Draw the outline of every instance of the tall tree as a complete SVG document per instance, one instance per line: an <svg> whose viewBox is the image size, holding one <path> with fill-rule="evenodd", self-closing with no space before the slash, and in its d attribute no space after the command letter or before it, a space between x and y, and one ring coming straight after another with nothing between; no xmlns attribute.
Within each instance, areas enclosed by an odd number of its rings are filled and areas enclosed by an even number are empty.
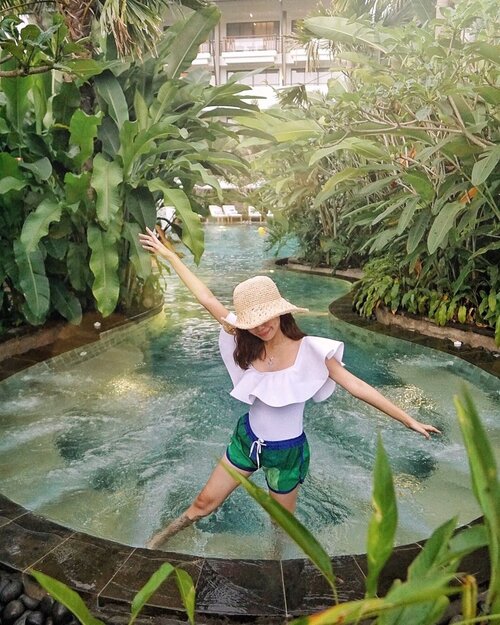
<svg viewBox="0 0 500 625"><path fill-rule="evenodd" d="M60 0L40 2L27 2L23 0L0 0L0 18L8 14L23 15L30 14L40 17L41 13L51 6L64 17L71 39L75 41L89 36L94 25L98 27L103 35L112 35L119 54L140 53L142 47L153 48L160 34L166 10L180 5L196 10L209 4L203 0L92 0L85 2L78 0Z"/></svg>

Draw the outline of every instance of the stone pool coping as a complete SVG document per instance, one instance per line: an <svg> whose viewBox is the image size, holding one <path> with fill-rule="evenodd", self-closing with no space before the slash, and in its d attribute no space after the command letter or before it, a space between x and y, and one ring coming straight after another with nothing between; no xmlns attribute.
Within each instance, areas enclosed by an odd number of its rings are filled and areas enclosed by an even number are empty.
<svg viewBox="0 0 500 625"><path fill-rule="evenodd" d="M71 530L29 511L0 494L0 565L8 569L25 573L34 568L58 579L80 593L90 608L103 609L114 606L129 606L133 597L160 565L167 561L188 571L192 577L196 587L196 611L199 616L229 617L237 620L266 618L266 623L281 622L286 618L308 614L330 607L333 603L332 591L317 569L307 559L264 560L208 558L132 547ZM367 568L366 553L331 557L331 562L336 575L339 600L343 602L363 598ZM55 366L65 365L72 356L64 351L76 347L69 342L56 348L46 346L26 353L9 366L10 358L0 367L0 379L49 358ZM396 547L380 576L379 590L382 596L396 578L405 579L408 566L420 551L425 541ZM146 613L180 615L184 612L174 581L169 580L148 600ZM476 576L479 585L488 582L490 568L487 548L482 548L464 559L462 569ZM105 348L119 338L120 328L130 326L124 321L101 333L101 341L92 330L88 336L95 345L85 355ZM342 310L347 315L349 297L345 296L332 304L334 314L342 318ZM428 338L419 339L413 335L410 339L425 345ZM149 315L142 315L131 323L143 322ZM77 346L85 344L79 336Z"/></svg>

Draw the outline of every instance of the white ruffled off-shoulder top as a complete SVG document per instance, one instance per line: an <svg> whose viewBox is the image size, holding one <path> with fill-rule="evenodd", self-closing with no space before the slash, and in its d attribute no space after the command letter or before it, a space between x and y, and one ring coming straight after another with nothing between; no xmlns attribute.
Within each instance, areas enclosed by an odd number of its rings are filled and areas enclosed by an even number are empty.
<svg viewBox="0 0 500 625"><path fill-rule="evenodd" d="M310 336L302 338L294 364L286 369L267 372L260 372L252 366L245 370L239 367L234 361L235 337L221 328L219 343L220 352L233 384L231 396L249 405L249 424L255 435L263 440L273 441L290 439L301 435L303 431L303 416L306 401L310 399L316 402L321 402L331 396L335 389L336 384L329 376L326 360L333 358L342 363L344 343L326 338ZM232 313L227 320L232 321Z"/></svg>

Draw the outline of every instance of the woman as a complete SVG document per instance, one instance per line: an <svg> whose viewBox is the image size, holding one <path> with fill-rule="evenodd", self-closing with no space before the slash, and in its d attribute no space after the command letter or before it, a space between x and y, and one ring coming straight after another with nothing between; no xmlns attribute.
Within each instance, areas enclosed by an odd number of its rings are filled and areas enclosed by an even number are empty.
<svg viewBox="0 0 500 625"><path fill-rule="evenodd" d="M342 365L343 343L325 338L306 336L297 326L291 313L308 312L282 298L274 282L266 276L256 276L237 285L232 296L236 314L231 313L192 272L171 249L158 240L151 230L147 228L147 233L139 235L143 248L166 259L198 301L222 325L219 342L220 352L234 385L231 395L250 406L247 414L240 418L225 454L204 487L189 508L177 519L150 539L146 546L156 548L177 532L212 512L225 501L238 484L223 467L227 464L247 478L258 468L263 468L270 495L288 510L294 513L300 485L306 476L309 463L309 448L302 426L305 403L308 399L323 401L331 395L337 382L350 393L426 437L439 432L435 427L415 420L369 385L347 371Z"/></svg>

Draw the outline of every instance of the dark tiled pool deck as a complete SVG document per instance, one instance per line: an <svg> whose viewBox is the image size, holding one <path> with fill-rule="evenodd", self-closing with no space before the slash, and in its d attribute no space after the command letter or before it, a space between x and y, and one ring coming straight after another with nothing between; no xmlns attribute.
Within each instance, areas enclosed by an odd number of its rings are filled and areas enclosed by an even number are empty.
<svg viewBox="0 0 500 625"><path fill-rule="evenodd" d="M312 613L333 606L333 597L330 587L316 568L306 559L280 560L247 560L207 558L131 547L77 532L54 523L25 509L0 494L0 567L22 572L36 569L63 581L82 595L89 606L104 609L113 605L129 606L135 594L164 561L183 568L192 576L196 590L196 611L198 615L234 618L238 621L264 618L269 623L283 622L288 618ZM480 350L464 350L458 353L448 342L390 328L362 320L353 313L349 295L332 303L332 312L341 319L360 326L456 354L500 377L500 359ZM68 350L97 341L96 333L89 328L75 332L75 337L0 362L0 380L16 372L55 356L63 357ZM332 566L337 578L337 591L340 602L363 598L367 567L365 554L331 557ZM407 567L422 548L423 542L396 547L380 576L379 591L384 594L395 579L405 579ZM145 611L150 614L168 614L182 618L184 613L175 584L170 578L148 601ZM488 552L484 549L467 557L461 568L475 575L479 584L487 583L489 574Z"/></svg>
<svg viewBox="0 0 500 625"><path fill-rule="evenodd" d="M273 621L311 613L330 607L333 603L332 592L324 578L310 562L304 559L282 560L232 560L198 557L131 547L70 530L28 511L0 494L0 567L22 572L36 569L54 577L79 592L90 607L104 609L112 604L130 605L134 595L165 561L182 568L192 576L196 590L196 610L199 615L247 618L267 617ZM366 556L361 554L332 557L332 565L337 578L338 597L341 602L363 598L366 568ZM383 595L395 579L405 579L407 567L423 547L423 542L396 547L381 575L379 587ZM184 612L174 581L169 579L147 602L149 614L166 613L179 616ZM487 582L489 571L488 553L483 549L466 559L466 570L474 574L479 584Z"/></svg>

